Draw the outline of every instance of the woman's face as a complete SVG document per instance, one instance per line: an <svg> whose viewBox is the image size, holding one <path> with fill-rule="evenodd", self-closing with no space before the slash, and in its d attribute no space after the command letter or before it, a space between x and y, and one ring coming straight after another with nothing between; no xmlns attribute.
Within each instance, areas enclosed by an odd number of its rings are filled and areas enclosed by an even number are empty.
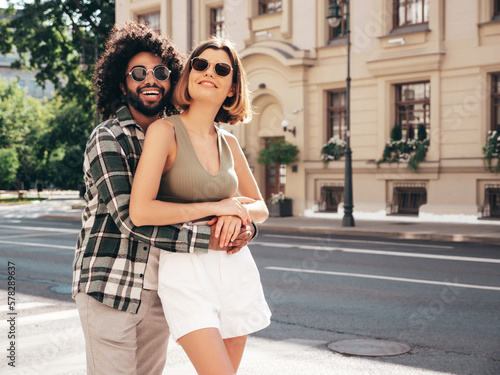
<svg viewBox="0 0 500 375"><path fill-rule="evenodd" d="M208 69L202 71L198 71L193 68L190 70L188 89L191 100L202 100L212 102L220 107L226 98L234 96L233 74L233 70L226 76L222 76L217 73L215 67L216 63L225 63L232 67L230 56L224 50L208 48L197 57L203 58L209 61Z"/></svg>

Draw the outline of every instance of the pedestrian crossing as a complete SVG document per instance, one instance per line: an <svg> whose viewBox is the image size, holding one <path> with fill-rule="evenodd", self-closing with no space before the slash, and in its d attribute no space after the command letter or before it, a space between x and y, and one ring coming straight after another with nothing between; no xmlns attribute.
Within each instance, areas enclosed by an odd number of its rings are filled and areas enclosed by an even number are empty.
<svg viewBox="0 0 500 375"><path fill-rule="evenodd" d="M74 303L46 300L42 301L25 301L16 303L16 312L15 367L9 366L8 360L3 359L0 364L0 373L12 375L86 375L85 356L85 345L77 310ZM247 348L238 374L255 374L255 370L267 362L291 355L298 352L325 345L326 342L315 340L293 340L275 341L251 336L248 341ZM196 375L196 372L180 346L171 339L168 347L167 364L162 375ZM9 328L9 311L8 306L4 298L0 298L0 331L5 338Z"/></svg>
<svg viewBox="0 0 500 375"><path fill-rule="evenodd" d="M5 354L0 357L0 375L86 375L85 356L85 345L77 311L74 303L51 300L35 301L28 299L33 297L20 296L16 305L17 320L16 331L16 367L9 367ZM295 338L279 339L274 340L253 335L249 337L238 375L299 374L330 375L334 373L341 375L359 374L384 375L390 374L407 375L448 375L448 373L407 366L364 358L343 356L327 349L332 333L320 333L321 338L330 337L329 341L301 338L297 338L297 333L301 332L308 336L308 330L274 322L274 331L285 337L295 336ZM169 344L166 367L162 375L196 375L196 372L180 346L171 340ZM0 295L0 321L1 349L8 348L6 338L9 326L8 319L9 315L6 298ZM413 355L418 356L422 354L417 351Z"/></svg>

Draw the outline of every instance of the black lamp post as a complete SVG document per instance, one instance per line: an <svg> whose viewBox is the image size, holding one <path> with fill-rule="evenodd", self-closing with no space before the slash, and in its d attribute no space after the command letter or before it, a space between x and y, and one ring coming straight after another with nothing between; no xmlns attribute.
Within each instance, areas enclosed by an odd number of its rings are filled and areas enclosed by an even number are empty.
<svg viewBox="0 0 500 375"><path fill-rule="evenodd" d="M347 104L346 109L346 142L345 165L344 199L344 216L342 222L342 226L347 227L351 227L355 226L353 214L352 171L352 152L350 146L350 85L351 81L350 72L350 17L349 0L345 0L346 17L345 32L347 35L347 67L346 90L346 100ZM327 17L329 23L331 27L337 27L340 23L343 17L343 13L340 5L334 0L329 7L329 14ZM341 5L344 0L340 0Z"/></svg>

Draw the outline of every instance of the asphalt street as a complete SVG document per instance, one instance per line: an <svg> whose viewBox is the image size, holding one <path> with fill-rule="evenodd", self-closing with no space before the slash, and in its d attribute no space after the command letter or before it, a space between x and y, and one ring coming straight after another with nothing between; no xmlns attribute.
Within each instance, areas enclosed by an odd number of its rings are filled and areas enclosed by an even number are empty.
<svg viewBox="0 0 500 375"><path fill-rule="evenodd" d="M267 299L273 312L272 325L266 329L251 336L239 374L497 374L500 370L500 255L498 245L464 242L441 242L297 233L287 234L273 232L263 229L251 248L259 268ZM53 207L48 203L41 206L0 209L0 283L0 288L7 292L0 295L0 333L2 349L9 349L10 319L15 312L15 368L11 367L6 356L0 363L0 374L85 374L84 343L74 303L69 294L75 241L81 225L75 220L40 218L40 213L45 213ZM409 353L393 356L364 357L344 355L328 349L327 344L352 339L393 341L407 343L411 349ZM194 374L194 370L178 345L171 341L165 374ZM9 277L12 270L14 266L15 280L14 311L9 309Z"/></svg>

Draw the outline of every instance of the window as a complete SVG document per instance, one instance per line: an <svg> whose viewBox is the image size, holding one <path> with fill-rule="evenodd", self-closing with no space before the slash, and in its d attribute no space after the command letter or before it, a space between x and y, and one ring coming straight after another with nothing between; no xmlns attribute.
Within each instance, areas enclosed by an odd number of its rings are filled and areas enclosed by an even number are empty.
<svg viewBox="0 0 500 375"><path fill-rule="evenodd" d="M430 123L430 82L417 82L398 85L396 87L396 101L395 105L396 109L396 123L401 127L402 135L402 139L414 139L417 135L417 129L419 124L423 124L429 135Z"/></svg>
<svg viewBox="0 0 500 375"><path fill-rule="evenodd" d="M331 27L329 24L329 39L330 41L338 38L345 37L349 26L347 23L347 5L345 0L330 0L328 5L331 5L334 1L338 2L341 6L341 13L342 19L340 23L337 27Z"/></svg>
<svg viewBox="0 0 500 375"><path fill-rule="evenodd" d="M344 140L346 140L346 119L347 113L346 90L342 89L328 92L327 105L327 139L334 138Z"/></svg>
<svg viewBox="0 0 500 375"><path fill-rule="evenodd" d="M278 0L259 0L259 13L260 15L264 14L268 14L282 11L282 1Z"/></svg>
<svg viewBox="0 0 500 375"><path fill-rule="evenodd" d="M485 204L483 208L483 217L500 218L500 185L495 185L485 185Z"/></svg>
<svg viewBox="0 0 500 375"><path fill-rule="evenodd" d="M500 72L498 73L492 74L492 78L491 80L492 84L491 89L491 130L495 130L500 133Z"/></svg>
<svg viewBox="0 0 500 375"><path fill-rule="evenodd" d="M223 7L219 7L217 8L211 8L210 11L210 35L215 35L218 37L224 38L225 36L224 25L224 20Z"/></svg>
<svg viewBox="0 0 500 375"><path fill-rule="evenodd" d="M321 199L319 207L319 212L338 212L338 204L343 202L344 189L343 185L336 185L332 186L321 186Z"/></svg>
<svg viewBox="0 0 500 375"><path fill-rule="evenodd" d="M425 186L420 186L420 184L408 184L406 185L396 186L393 191L393 208L391 213L404 214L414 215L418 215L419 207L427 202L427 195Z"/></svg>
<svg viewBox="0 0 500 375"><path fill-rule="evenodd" d="M394 28L398 28L408 26L419 24L427 23L429 16L429 0L394 0L394 11L393 15L394 19Z"/></svg>
<svg viewBox="0 0 500 375"><path fill-rule="evenodd" d="M500 19L500 0L494 0L493 18L495 20L496 20Z"/></svg>
<svg viewBox="0 0 500 375"><path fill-rule="evenodd" d="M156 13L152 13L144 15L139 15L137 18L138 22L141 23L145 24L153 30L159 33L161 32L160 21L160 12L154 12Z"/></svg>

